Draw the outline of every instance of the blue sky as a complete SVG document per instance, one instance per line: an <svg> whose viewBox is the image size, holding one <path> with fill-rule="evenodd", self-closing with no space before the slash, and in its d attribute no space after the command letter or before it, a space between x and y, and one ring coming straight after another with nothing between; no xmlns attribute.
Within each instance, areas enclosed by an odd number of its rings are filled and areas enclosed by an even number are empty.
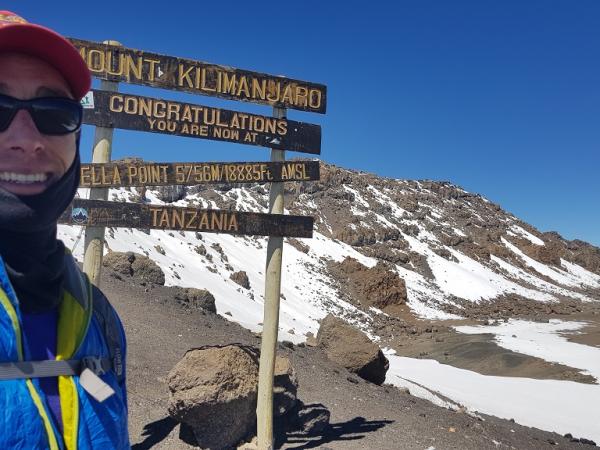
<svg viewBox="0 0 600 450"><path fill-rule="evenodd" d="M335 164L397 178L446 180L483 195L543 231L556 230L569 239L579 238L600 246L600 2L593 0L562 1L546 0L398 1L342 2L311 1L303 2L160 2L125 1L118 3L59 1L8 1L2 7L20 14L32 22L44 24L68 36L92 40L115 39L130 47L322 83L328 86L328 111L326 116L290 110L287 118L323 125L322 160ZM269 158L268 149L135 132L116 131L113 158L134 155L157 161L262 160ZM270 115L269 107L122 84L123 91ZM86 126L82 147L84 160L90 159L93 130Z"/></svg>

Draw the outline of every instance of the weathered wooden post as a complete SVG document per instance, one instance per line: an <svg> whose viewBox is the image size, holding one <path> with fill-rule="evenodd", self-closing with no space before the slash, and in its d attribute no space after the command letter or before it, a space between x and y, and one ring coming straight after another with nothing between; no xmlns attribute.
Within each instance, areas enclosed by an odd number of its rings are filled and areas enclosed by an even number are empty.
<svg viewBox="0 0 600 450"><path fill-rule="evenodd" d="M84 256L83 269L94 285L99 286L101 274L104 242L105 231L105 227L86 227L85 231L84 246ZM114 128L110 127L96 127L94 141L92 163L106 163L111 161L112 144ZM90 188L89 193L89 199L100 200L108 200L108 188ZM118 91L118 83L113 81L101 80L100 86L102 90L114 92ZM119 42L114 41L104 41L105 44L122 46Z"/></svg>
<svg viewBox="0 0 600 450"><path fill-rule="evenodd" d="M273 446L273 394L274 370L276 354L279 319L283 237L277 236L270 236L268 240L265 280L264 313L260 360L257 408L257 429L258 449L263 450L271 450ZM272 182L270 189L269 214L284 214L284 182ZM285 152L282 150L271 149L271 161L285 161ZM273 116L277 118L286 118L286 108L273 107Z"/></svg>

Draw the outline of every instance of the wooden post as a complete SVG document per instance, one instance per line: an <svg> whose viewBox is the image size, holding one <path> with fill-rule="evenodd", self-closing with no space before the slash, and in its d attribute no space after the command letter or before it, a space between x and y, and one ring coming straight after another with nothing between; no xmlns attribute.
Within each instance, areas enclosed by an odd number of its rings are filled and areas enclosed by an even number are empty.
<svg viewBox="0 0 600 450"><path fill-rule="evenodd" d="M87 274L93 284L99 286L100 282L102 263L105 232L105 227L86 227L85 231L83 271ZM111 161L112 143L114 128L110 127L96 127L92 160L93 163L106 163ZM89 193L89 199L100 200L108 200L108 188L90 188ZM100 89L113 92L118 92L118 83L116 82L101 80ZM116 45L121 45L118 41L104 41L105 44Z"/></svg>
<svg viewBox="0 0 600 450"><path fill-rule="evenodd" d="M259 372L257 411L257 437L259 450L271 450L273 446L273 394L274 372L278 333L280 297L283 238L270 236L268 241L265 277L264 312ZM271 183L270 192L269 213L276 214L284 214L284 183L280 182ZM271 149L271 161L285 161L285 152L282 150ZM286 108L273 107L273 116L277 118L286 118Z"/></svg>

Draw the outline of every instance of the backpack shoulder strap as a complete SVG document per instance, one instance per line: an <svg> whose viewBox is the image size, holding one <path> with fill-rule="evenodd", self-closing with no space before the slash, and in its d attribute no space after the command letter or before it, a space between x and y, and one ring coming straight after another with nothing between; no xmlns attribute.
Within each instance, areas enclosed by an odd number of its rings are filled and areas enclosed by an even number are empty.
<svg viewBox="0 0 600 450"><path fill-rule="evenodd" d="M109 356L112 363L112 369L116 375L119 383L123 382L125 378L123 363L124 350L124 344L122 327L114 310L103 293L89 282L86 275L82 273L91 288L91 292L93 305L93 312L103 332L109 351Z"/></svg>
<svg viewBox="0 0 600 450"><path fill-rule="evenodd" d="M80 289L81 300L88 308L91 301L94 315L99 323L109 351L109 358L111 368L116 375L118 382L122 383L125 378L124 368L125 342L122 326L116 313L103 293L95 286L90 281L88 277L77 265L74 259L67 249L65 255L70 266L68 272L73 276L78 278Z"/></svg>

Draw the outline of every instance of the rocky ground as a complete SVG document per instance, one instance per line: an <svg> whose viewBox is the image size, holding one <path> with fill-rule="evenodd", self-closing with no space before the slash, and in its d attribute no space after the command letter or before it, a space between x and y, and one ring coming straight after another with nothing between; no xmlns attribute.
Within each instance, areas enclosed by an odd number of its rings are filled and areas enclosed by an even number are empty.
<svg viewBox="0 0 600 450"><path fill-rule="evenodd" d="M484 449L591 448L553 433L521 426L513 422L486 416L476 417L463 412L444 409L388 385L379 386L365 381L328 360L320 349L306 346L280 345L280 353L288 355L297 371L299 386L298 396L306 404L322 404L331 412L330 425L323 432L311 436L298 432L279 432L276 443L278 448L365 449ZM257 336L223 317L199 308L179 288L156 286L139 278L117 273L105 267L102 283L103 289L120 314L128 334L128 383L131 443L134 449L179 449L194 448L180 438L180 426L169 417L167 410L168 394L166 376L189 348L235 343L260 345ZM407 331L397 342L396 349L407 348L406 354L418 352L440 360L448 358L452 364L465 365L474 353L494 354L492 343L473 343L473 336L464 337L468 342L462 342L445 326L419 323L405 316L402 323ZM535 367L540 362L522 361L528 371L541 376L549 367ZM571 368L557 367L553 372L558 379L564 378ZM500 358L495 362L515 359L513 355ZM598 330L586 335L598 339ZM489 360L490 371L497 370ZM582 375L572 374L574 379Z"/></svg>

